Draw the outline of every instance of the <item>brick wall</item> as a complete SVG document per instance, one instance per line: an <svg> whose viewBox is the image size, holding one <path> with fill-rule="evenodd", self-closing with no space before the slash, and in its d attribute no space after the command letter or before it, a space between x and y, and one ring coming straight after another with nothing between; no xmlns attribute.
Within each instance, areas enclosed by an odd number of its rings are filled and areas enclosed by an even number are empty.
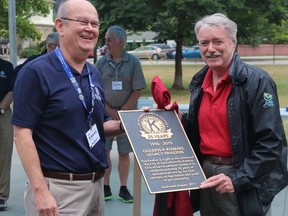
<svg viewBox="0 0 288 216"><path fill-rule="evenodd" d="M272 55L270 56L277 55L288 55L288 45L282 45L266 44L262 44L255 47L253 47L249 45L238 45L238 49L237 47L238 53L242 56L252 56L259 55L257 56L266 55Z"/></svg>

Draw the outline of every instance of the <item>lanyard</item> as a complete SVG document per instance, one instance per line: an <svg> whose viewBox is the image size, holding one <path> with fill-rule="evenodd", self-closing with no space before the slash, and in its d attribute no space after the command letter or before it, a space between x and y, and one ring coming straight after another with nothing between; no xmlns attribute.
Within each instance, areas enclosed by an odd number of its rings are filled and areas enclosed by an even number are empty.
<svg viewBox="0 0 288 216"><path fill-rule="evenodd" d="M123 62L122 61L116 64L115 64L111 61L110 60L109 65L112 66L114 68L115 72L116 81L118 81L118 74L119 70L122 65Z"/></svg>
<svg viewBox="0 0 288 216"><path fill-rule="evenodd" d="M92 127L92 114L94 109L95 99L94 85L93 85L89 67L86 62L85 64L87 68L89 80L90 89L92 98L91 103L91 109L89 112L86 105L86 102L81 89L76 79L71 70L71 69L65 60L58 46L55 50L57 57L66 73L67 77L69 78L71 82L74 87L75 91L78 93L78 97L82 103L84 107L88 113L88 120L87 120L90 127Z"/></svg>

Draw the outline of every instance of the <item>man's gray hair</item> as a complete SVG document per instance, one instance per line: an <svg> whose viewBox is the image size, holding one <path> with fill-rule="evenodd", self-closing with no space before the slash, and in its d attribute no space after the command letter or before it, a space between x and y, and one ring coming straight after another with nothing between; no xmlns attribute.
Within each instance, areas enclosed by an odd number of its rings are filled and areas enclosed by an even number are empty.
<svg viewBox="0 0 288 216"><path fill-rule="evenodd" d="M58 45L59 43L59 36L58 32L53 32L49 34L48 35L46 39L46 45L49 43L54 43L52 44Z"/></svg>
<svg viewBox="0 0 288 216"><path fill-rule="evenodd" d="M57 13L57 16L58 18L63 17L67 17L69 14L69 7L68 9L69 5L66 3L70 1L68 0L62 0L62 1L59 6Z"/></svg>
<svg viewBox="0 0 288 216"><path fill-rule="evenodd" d="M122 39L123 37L124 42L124 46L123 48L125 47L127 40L127 36L126 32L122 27L115 25L110 27L109 27L107 31L107 32L112 33L115 38L117 41L118 43L121 37Z"/></svg>
<svg viewBox="0 0 288 216"><path fill-rule="evenodd" d="M211 27L216 26L218 27L223 26L226 30L228 34L228 37L236 41L237 33L237 24L233 21L223 14L219 13L214 13L216 14L209 15L202 18L198 21L196 22L194 30L196 34L197 39L198 39L198 35L200 28L204 25L213 26Z"/></svg>

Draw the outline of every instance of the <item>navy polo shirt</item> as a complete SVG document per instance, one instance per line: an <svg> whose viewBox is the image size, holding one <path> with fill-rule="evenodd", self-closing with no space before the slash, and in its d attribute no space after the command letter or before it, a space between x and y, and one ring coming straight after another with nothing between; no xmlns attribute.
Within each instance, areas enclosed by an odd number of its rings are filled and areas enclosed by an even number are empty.
<svg viewBox="0 0 288 216"><path fill-rule="evenodd" d="M10 93L13 89L14 83L15 80L13 79L15 78L14 73L13 64L8 61L4 60L0 58L0 103L9 91Z"/></svg>
<svg viewBox="0 0 288 216"><path fill-rule="evenodd" d="M100 139L91 150L86 137L86 133L89 129L88 120L88 112L78 97L79 96L65 72L54 51L34 60L26 64L21 70L17 77L14 89L14 110L12 120L12 124L33 130L33 137L39 156L42 169L65 172L84 173L102 170L108 167L105 149L105 140L103 123L111 118L106 115L105 109L104 96L101 74L92 64L87 63L90 69L93 84L95 85L95 95L96 97L92 117L100 135ZM81 74L71 68L74 75L82 90L89 110L91 107L91 95L87 67L84 68Z"/></svg>

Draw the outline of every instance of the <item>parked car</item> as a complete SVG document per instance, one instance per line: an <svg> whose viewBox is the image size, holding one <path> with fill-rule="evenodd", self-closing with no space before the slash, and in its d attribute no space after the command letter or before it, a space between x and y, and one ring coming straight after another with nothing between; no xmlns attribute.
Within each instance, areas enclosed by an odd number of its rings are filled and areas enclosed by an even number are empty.
<svg viewBox="0 0 288 216"><path fill-rule="evenodd" d="M149 55L149 57L155 60L163 58L166 58L167 56L166 52L160 48L156 46L149 46L151 45L146 46L137 48L136 49L132 51L128 51L128 53L129 53L141 59L141 58L145 59L147 59Z"/></svg>
<svg viewBox="0 0 288 216"><path fill-rule="evenodd" d="M172 58L172 52L176 50L170 46L166 44L149 44L149 46L155 46L160 48L164 51L166 52L167 58Z"/></svg>
<svg viewBox="0 0 288 216"><path fill-rule="evenodd" d="M182 57L185 58L201 58L200 50L199 46L192 46L194 47L182 49ZM173 57L171 58L175 58L176 56L176 51L172 52L171 56Z"/></svg>

